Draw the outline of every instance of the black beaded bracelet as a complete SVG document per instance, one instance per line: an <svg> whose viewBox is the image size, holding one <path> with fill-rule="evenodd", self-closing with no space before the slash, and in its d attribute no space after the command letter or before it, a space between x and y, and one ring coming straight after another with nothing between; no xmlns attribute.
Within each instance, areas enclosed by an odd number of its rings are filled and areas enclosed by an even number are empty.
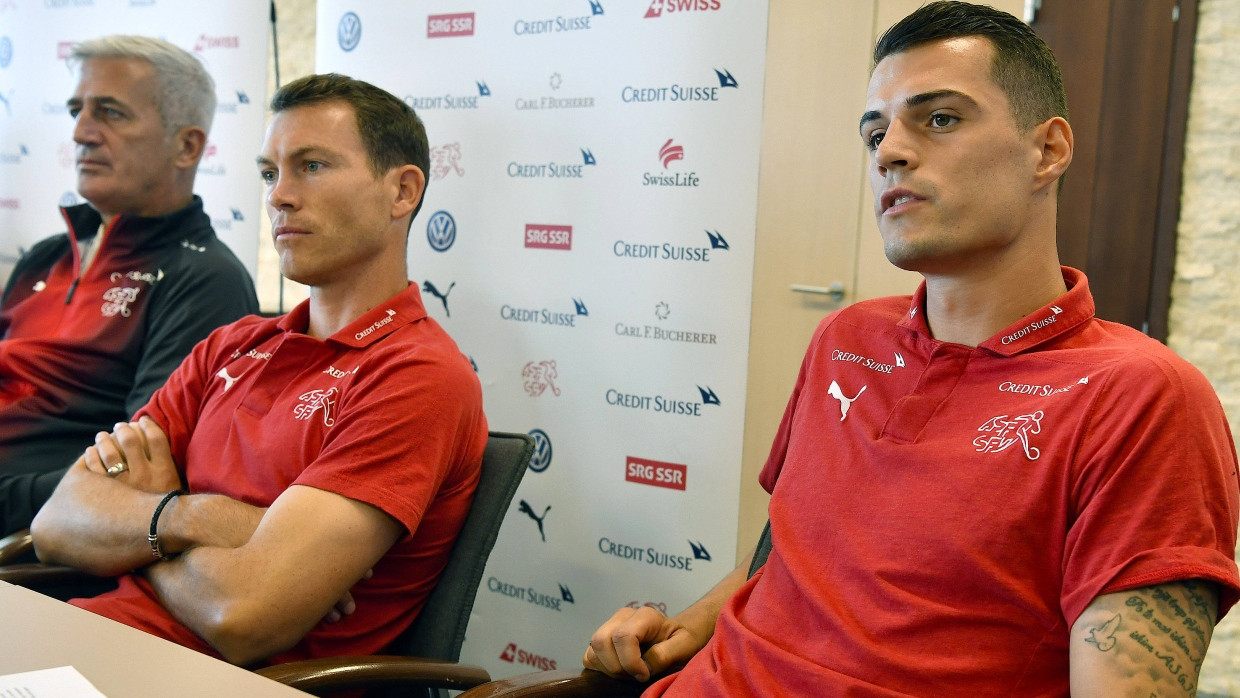
<svg viewBox="0 0 1240 698"><path fill-rule="evenodd" d="M162 549L157 532L157 526L160 515L167 504L175 497L186 493L185 491L177 489L169 492L164 496L155 509L152 518L148 538L152 553L157 559L163 560L172 556L165 555Z"/></svg>

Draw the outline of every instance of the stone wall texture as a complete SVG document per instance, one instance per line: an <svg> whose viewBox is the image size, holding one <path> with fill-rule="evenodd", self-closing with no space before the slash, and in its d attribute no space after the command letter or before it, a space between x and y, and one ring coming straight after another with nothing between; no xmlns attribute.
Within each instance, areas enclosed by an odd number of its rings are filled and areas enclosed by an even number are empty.
<svg viewBox="0 0 1240 698"><path fill-rule="evenodd" d="M1177 252L1170 316L1169 346L1200 369L1212 383L1228 415L1233 434L1240 433L1240 305L1240 0L1199 0L1199 16L1185 158ZM1240 607L1219 623L1202 671L1199 696L1240 696Z"/></svg>

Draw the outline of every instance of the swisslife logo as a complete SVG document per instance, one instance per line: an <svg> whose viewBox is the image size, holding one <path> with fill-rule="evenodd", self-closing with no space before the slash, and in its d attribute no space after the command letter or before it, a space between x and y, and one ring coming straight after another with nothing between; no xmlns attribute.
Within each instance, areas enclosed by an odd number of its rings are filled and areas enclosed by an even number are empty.
<svg viewBox="0 0 1240 698"><path fill-rule="evenodd" d="M662 165L662 170L643 173L642 182L643 186L676 187L700 187L700 179L695 172L671 172L672 163L684 160L686 156L684 147L676 142L673 138L669 138L657 151L657 161Z"/></svg>
<svg viewBox="0 0 1240 698"><path fill-rule="evenodd" d="M721 7L721 0L652 0L644 16L647 20L663 17L665 12L669 15L680 13L718 11Z"/></svg>
<svg viewBox="0 0 1240 698"><path fill-rule="evenodd" d="M475 12L470 12L447 14L429 15L427 19L427 38L446 38L468 36L473 36L475 28Z"/></svg>

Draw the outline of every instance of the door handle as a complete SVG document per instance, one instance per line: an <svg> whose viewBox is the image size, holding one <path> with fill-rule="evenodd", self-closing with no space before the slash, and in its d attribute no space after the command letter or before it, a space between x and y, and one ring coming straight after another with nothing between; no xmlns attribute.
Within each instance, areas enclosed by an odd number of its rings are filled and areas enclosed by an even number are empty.
<svg viewBox="0 0 1240 698"><path fill-rule="evenodd" d="M843 301L845 294L845 286L840 282L836 281L825 287L800 284L792 284L789 289L794 292L830 296L833 301L838 302Z"/></svg>

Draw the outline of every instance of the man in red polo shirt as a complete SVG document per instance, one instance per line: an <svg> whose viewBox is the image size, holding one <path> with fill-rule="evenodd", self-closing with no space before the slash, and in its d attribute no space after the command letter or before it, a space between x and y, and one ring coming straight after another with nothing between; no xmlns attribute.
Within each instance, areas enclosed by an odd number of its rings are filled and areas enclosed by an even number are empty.
<svg viewBox="0 0 1240 698"><path fill-rule="evenodd" d="M926 279L914 296L863 301L826 317L814 335L760 482L769 492L773 548L764 567L746 582L747 561L700 601L672 619L649 608L620 610L594 634L582 660L588 668L640 679L683 665L683 670L652 685L646 696L784 695L805 696L1192 696L1214 625L1240 593L1234 554L1240 494L1234 446L1219 402L1201 374L1160 344L1129 328L1096 319L1085 275L1058 264L1055 227L1058 183L1072 159L1073 141L1059 72L1049 48L1017 17L964 2L934 2L896 24L880 39L859 132L868 149L876 215L889 261Z"/></svg>
<svg viewBox="0 0 1240 698"><path fill-rule="evenodd" d="M118 590L76 605L238 664L380 651L415 618L439 576L472 500L487 433L479 383L467 360L440 326L426 315L417 286L408 281L405 256L408 229L422 201L429 150L422 123L403 101L369 84L339 75L305 77L282 88L272 99L273 117L258 162L282 273L311 287L310 298L281 319L247 318L210 334L139 413L139 420L98 435L35 519L32 531L38 556L101 574L121 574Z"/></svg>

